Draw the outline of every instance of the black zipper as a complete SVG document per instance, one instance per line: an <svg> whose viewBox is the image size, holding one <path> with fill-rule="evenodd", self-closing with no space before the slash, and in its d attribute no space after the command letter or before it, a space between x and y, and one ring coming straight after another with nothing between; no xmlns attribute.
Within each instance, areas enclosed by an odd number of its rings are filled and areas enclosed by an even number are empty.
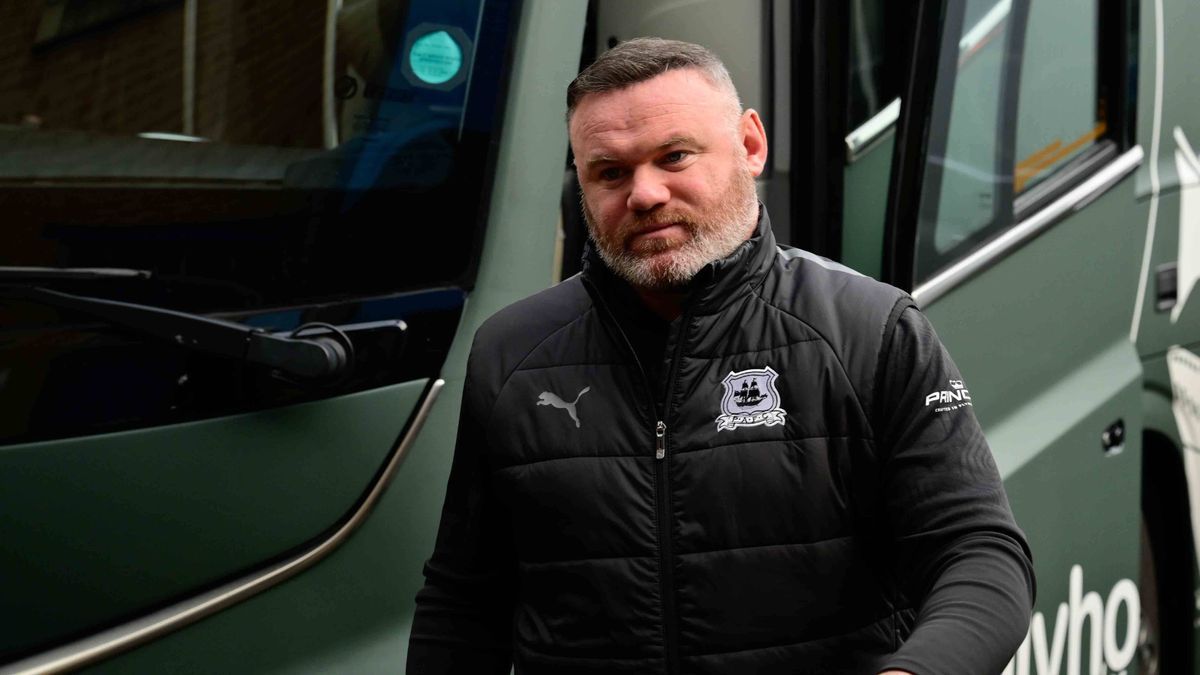
<svg viewBox="0 0 1200 675"><path fill-rule="evenodd" d="M655 398L653 386L632 345L613 313L601 296L597 287L584 276L581 281L592 290L592 296L594 300L608 318L608 322L617 334L628 353L631 357L645 386L647 394L647 404L650 408L650 413L645 419L655 422L657 416L654 412L654 402Z"/></svg>
<svg viewBox="0 0 1200 675"><path fill-rule="evenodd" d="M666 454L666 424L660 420L656 426L656 446L655 477L656 509L660 573L660 594L662 607L664 650L667 675L675 675L678 671L677 621L673 578L672 539L670 512L668 464L665 460Z"/></svg>
<svg viewBox="0 0 1200 675"><path fill-rule="evenodd" d="M663 420L659 420L656 426L656 460L657 506L659 517L659 541L665 651L666 655L667 675L674 675L679 672L678 657L678 619L674 593L672 541L669 495L670 488L669 464L667 460L670 438L669 429ZM683 344L690 318L690 298L682 314L676 336L675 350L668 365L668 374L663 403L663 418L669 417L670 398L675 387Z"/></svg>
<svg viewBox="0 0 1200 675"><path fill-rule="evenodd" d="M656 526L660 571L660 594L663 611L663 629L664 651L667 675L675 675L678 671L678 632L673 577L672 544L669 493L669 473L666 459L668 447L668 429L664 420L654 414L649 417L655 420L654 433ZM585 276L582 281L591 288L593 298L606 315L636 365L648 393L648 401L653 413L655 397L653 386L627 336L595 286ZM668 365L668 381L665 389L662 414L664 418L668 416L670 399L678 372L678 365L683 343L682 336L677 334L675 351ZM685 307L679 323L679 332L685 332L689 318L691 301Z"/></svg>

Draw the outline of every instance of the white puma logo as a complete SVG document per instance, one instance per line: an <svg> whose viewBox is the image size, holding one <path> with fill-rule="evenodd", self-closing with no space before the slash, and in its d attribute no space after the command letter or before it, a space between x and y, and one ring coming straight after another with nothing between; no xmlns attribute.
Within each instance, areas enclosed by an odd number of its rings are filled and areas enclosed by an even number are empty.
<svg viewBox="0 0 1200 675"><path fill-rule="evenodd" d="M573 402L567 403L554 393L546 391L541 393L537 402L538 406L551 406L566 410L574 422L576 427L580 428L580 421L577 415L576 405L582 395L590 391L590 386L585 386L578 394Z"/></svg>

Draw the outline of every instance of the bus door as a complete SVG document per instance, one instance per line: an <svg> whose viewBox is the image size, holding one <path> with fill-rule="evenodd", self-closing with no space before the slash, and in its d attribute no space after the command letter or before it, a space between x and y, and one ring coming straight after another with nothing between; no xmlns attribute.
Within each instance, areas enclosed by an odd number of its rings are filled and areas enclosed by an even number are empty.
<svg viewBox="0 0 1200 675"><path fill-rule="evenodd" d="M1134 134L1135 3L1090 0L967 0L921 2L896 140L882 271L885 279L910 290L956 359L1001 471L1017 520L1029 536L1037 572L1038 598L1030 633L1009 668L1014 673L1125 672L1137 656L1142 609L1138 591L1139 567L1143 368L1128 331L1137 290L1147 203L1138 199L1134 175L1145 155Z"/></svg>

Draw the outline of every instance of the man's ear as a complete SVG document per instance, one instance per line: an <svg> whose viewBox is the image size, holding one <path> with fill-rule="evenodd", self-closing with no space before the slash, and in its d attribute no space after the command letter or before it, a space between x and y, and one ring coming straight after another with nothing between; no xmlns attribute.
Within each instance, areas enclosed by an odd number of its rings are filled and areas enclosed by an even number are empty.
<svg viewBox="0 0 1200 675"><path fill-rule="evenodd" d="M764 171L768 154L768 142L762 121L758 113L752 109L747 109L742 115L739 121L739 139L746 153L747 165L753 176L757 177Z"/></svg>

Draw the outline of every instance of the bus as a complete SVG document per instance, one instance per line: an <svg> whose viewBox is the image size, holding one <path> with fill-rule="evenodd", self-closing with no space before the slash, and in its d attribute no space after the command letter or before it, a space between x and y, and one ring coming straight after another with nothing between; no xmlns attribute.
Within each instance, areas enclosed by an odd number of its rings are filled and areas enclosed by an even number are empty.
<svg viewBox="0 0 1200 675"><path fill-rule="evenodd" d="M1039 590L1029 633L1006 674L1196 673L1200 468L1200 299L1200 96L1192 47L1200 6L1184 0L811 0L306 0L48 0L0 3L0 544L0 673L402 671L421 568L432 549L450 465L467 353L476 327L499 308L576 273L585 232L568 155L564 88L582 66L619 41L648 34L703 43L724 58L746 105L761 111L772 149L758 188L778 238L910 291L955 357L1034 555Z"/></svg>

